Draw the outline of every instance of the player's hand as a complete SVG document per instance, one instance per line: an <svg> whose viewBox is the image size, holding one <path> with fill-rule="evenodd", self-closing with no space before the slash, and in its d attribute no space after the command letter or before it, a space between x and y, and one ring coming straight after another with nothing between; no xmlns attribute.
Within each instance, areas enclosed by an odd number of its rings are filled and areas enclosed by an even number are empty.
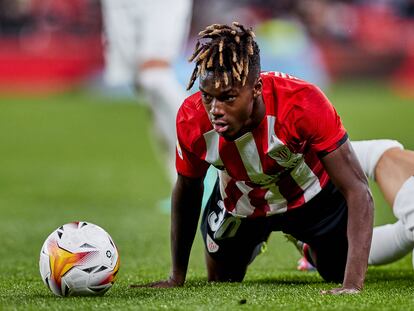
<svg viewBox="0 0 414 311"><path fill-rule="evenodd" d="M163 280L154 282L147 284L134 284L130 285L130 288L141 288L145 287L158 288L168 288L179 287L183 285L183 282L179 282L170 277L166 280Z"/></svg>
<svg viewBox="0 0 414 311"><path fill-rule="evenodd" d="M348 288L343 287L339 288L335 288L330 290L322 290L320 293L324 295L343 295L356 294L360 293L361 289L355 288Z"/></svg>

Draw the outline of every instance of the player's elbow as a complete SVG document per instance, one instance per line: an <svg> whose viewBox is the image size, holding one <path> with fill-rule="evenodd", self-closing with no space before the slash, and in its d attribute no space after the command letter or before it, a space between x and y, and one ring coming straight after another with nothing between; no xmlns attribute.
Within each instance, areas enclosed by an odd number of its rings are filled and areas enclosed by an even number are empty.
<svg viewBox="0 0 414 311"><path fill-rule="evenodd" d="M374 203L373 198L368 182L366 178L361 178L352 184L348 184L348 187L344 187L340 190L346 198L349 206L350 204L360 207L362 212L363 207L366 207L365 213L369 214L373 214Z"/></svg>

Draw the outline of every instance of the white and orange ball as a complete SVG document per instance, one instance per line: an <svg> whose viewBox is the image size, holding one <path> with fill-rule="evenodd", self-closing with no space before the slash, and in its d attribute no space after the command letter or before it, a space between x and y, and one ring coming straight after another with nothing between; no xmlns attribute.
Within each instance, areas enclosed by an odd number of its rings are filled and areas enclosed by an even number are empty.
<svg viewBox="0 0 414 311"><path fill-rule="evenodd" d="M108 233L99 226L86 222L71 222L60 227L50 234L44 243L40 253L39 267L42 280L53 293L60 296L101 295L105 293L113 284L119 269L120 262L117 247Z"/></svg>

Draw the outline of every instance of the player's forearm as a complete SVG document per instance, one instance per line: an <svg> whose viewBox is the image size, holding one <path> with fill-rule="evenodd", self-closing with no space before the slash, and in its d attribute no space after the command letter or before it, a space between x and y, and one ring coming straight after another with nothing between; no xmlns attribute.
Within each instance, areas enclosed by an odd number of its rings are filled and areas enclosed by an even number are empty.
<svg viewBox="0 0 414 311"><path fill-rule="evenodd" d="M364 283L367 267L372 235L373 219L373 202L371 194L367 186L365 186L363 191L359 191L357 194L349 195L348 204L348 226L347 230L348 242L348 253L345 274L343 283L343 287L350 288L362 289Z"/></svg>
<svg viewBox="0 0 414 311"><path fill-rule="evenodd" d="M177 283L182 284L184 283L186 276L187 270L191 249L196 232L200 209L198 207L197 212L193 211L197 208L193 206L187 206L187 212L182 208L185 206L180 206L173 209L172 216L176 220L172 222L171 233L171 243L172 265L172 269L171 276ZM193 215L176 215L179 214L188 213L189 212ZM194 210L189 211L192 207Z"/></svg>
<svg viewBox="0 0 414 311"><path fill-rule="evenodd" d="M196 234L197 226L201 208L201 201L203 189L202 182L188 183L188 180L182 180L177 182L173 195L171 219L171 244L172 264L171 279L179 285L183 284L185 280L187 271L191 248Z"/></svg>

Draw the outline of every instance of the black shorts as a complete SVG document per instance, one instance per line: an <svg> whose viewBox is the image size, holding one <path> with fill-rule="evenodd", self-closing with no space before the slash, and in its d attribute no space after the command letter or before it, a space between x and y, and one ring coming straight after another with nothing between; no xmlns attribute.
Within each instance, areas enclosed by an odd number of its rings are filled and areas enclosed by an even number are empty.
<svg viewBox="0 0 414 311"><path fill-rule="evenodd" d="M201 225L202 235L207 251L214 260L231 263L236 263L242 267L248 265L257 254L261 246L268 238L272 231L283 231L308 244L316 258L316 267L323 278L329 281L342 282L345 269L348 245L346 232L347 228L347 208L346 201L341 193L332 183L328 183L320 193L302 207L293 209L282 214L278 214L266 217L250 218L241 218L233 216L225 210L220 193L218 181L217 181L211 196L204 210Z"/></svg>

